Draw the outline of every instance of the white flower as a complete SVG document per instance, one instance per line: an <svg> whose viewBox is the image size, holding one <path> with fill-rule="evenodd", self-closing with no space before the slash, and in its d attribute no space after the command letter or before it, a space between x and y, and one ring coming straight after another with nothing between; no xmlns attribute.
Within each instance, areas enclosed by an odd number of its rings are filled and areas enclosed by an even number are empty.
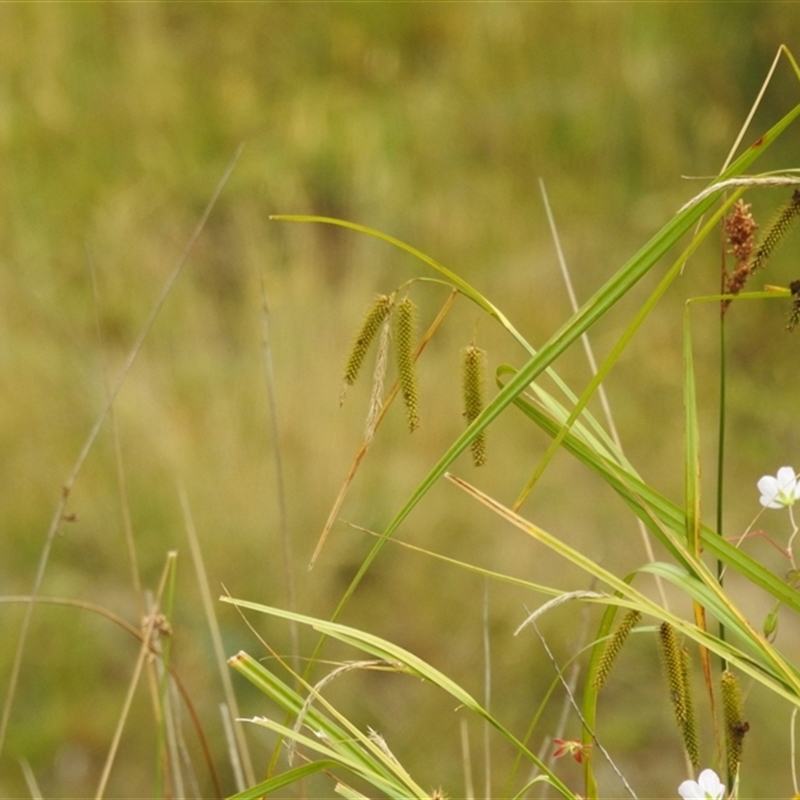
<svg viewBox="0 0 800 800"><path fill-rule="evenodd" d="M758 481L757 486L761 493L760 502L764 507L776 509L793 505L796 500L800 499L800 483L797 479L796 472L792 467L784 466L779 469L776 477L765 475Z"/></svg>
<svg viewBox="0 0 800 800"><path fill-rule="evenodd" d="M697 781L689 780L682 782L677 790L684 800L723 800L725 792L725 787L715 772L710 769L705 769L700 774Z"/></svg>

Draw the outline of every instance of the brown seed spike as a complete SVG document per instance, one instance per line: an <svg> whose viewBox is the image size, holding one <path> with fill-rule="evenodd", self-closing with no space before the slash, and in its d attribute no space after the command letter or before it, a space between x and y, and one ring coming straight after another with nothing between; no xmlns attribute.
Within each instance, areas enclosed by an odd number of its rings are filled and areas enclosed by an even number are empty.
<svg viewBox="0 0 800 800"><path fill-rule="evenodd" d="M725 218L724 227L728 242L731 246L727 252L735 257L737 264L748 263L754 246L754 232L758 227L751 214L751 206L740 199L735 203L732 212Z"/></svg>
<svg viewBox="0 0 800 800"><path fill-rule="evenodd" d="M343 376L345 385L340 402L343 402L345 388L354 384L371 343L380 329L383 322L391 311L392 305L392 297L385 295L378 295L366 315L358 332L347 360Z"/></svg>
<svg viewBox="0 0 800 800"><path fill-rule="evenodd" d="M754 234L758 226L753 219L750 209L750 205L745 203L740 199L735 204L730 214L726 217L724 225L727 241L730 246L727 252L736 258L736 268L729 274L726 270L724 290L726 294L736 295L741 292L752 272L749 261L754 247ZM731 303L731 299L724 299L722 303L722 313L724 314Z"/></svg>
<svg viewBox="0 0 800 800"><path fill-rule="evenodd" d="M409 431L413 432L419 425L418 406L418 394L413 347L415 320L415 307L412 301L406 297L398 305L396 319L395 353L402 394L407 413Z"/></svg>
<svg viewBox="0 0 800 800"><path fill-rule="evenodd" d="M485 366L485 352L474 345L470 345L463 351L462 372L462 382L464 405L464 415L469 425L480 415L483 408L484 374ZM471 441L471 449L474 466L483 466L486 461L486 435L484 429Z"/></svg>

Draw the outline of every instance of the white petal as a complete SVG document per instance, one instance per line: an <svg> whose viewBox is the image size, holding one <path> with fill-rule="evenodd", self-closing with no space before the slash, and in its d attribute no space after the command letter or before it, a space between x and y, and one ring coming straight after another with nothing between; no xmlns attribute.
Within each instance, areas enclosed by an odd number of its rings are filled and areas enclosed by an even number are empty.
<svg viewBox="0 0 800 800"><path fill-rule="evenodd" d="M792 489L796 486L796 474L794 469L788 466L784 466L779 469L777 473L777 483L780 490L786 491Z"/></svg>
<svg viewBox="0 0 800 800"><path fill-rule="evenodd" d="M758 489L764 494L772 493L776 494L779 488L778 480L774 476L766 475L761 477L757 483Z"/></svg>
<svg viewBox="0 0 800 800"><path fill-rule="evenodd" d="M692 780L686 780L679 785L678 792L684 800L704 800L703 791L697 782Z"/></svg>
<svg viewBox="0 0 800 800"><path fill-rule="evenodd" d="M699 784L705 796L718 800L722 800L725 792L725 787L720 780L716 773L710 769L706 769L701 772L698 779Z"/></svg>
<svg viewBox="0 0 800 800"><path fill-rule="evenodd" d="M757 483L757 487L761 494L760 503L764 506L772 508L779 508L782 506L774 501L780 490L777 478L765 474Z"/></svg>

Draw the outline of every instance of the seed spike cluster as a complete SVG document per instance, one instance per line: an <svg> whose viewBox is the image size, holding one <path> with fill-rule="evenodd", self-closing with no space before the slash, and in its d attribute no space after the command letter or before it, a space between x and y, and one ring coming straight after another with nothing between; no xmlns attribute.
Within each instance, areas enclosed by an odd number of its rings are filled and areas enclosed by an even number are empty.
<svg viewBox="0 0 800 800"><path fill-rule="evenodd" d="M750 269L751 273L765 266L767 261L800 214L800 190L795 188L791 200L780 209L773 221L766 230L750 262Z"/></svg>
<svg viewBox="0 0 800 800"><path fill-rule="evenodd" d="M354 384L372 342L392 309L393 301L391 297L386 295L378 295L373 303L364 319L353 344L345 366L344 375L344 387L339 401L343 403L346 387Z"/></svg>
<svg viewBox="0 0 800 800"><path fill-rule="evenodd" d="M738 679L731 671L725 670L721 676L721 692L725 733L727 764L729 774L733 776L738 773L742 750L743 739L749 728L749 723L742 720L741 692Z"/></svg>
<svg viewBox="0 0 800 800"><path fill-rule="evenodd" d="M641 613L637 610L629 610L625 615L613 634L607 641L598 666L593 683L594 688L598 691L602 688L606 681L616 658L634 627L641 621Z"/></svg>
<svg viewBox="0 0 800 800"><path fill-rule="evenodd" d="M670 696L677 722L681 732L687 754L695 767L699 766L699 754L689 679L688 660L688 653L679 643L673 627L664 621L659 628L659 640Z"/></svg>
<svg viewBox="0 0 800 800"><path fill-rule="evenodd" d="M409 429L412 433L419 426L418 405L418 394L413 347L414 341L416 309L410 298L406 297L397 306L395 325L395 348L396 362L403 400L406 408Z"/></svg>
<svg viewBox="0 0 800 800"><path fill-rule="evenodd" d="M462 351L462 383L464 406L464 415L469 425L478 417L483 408L484 379L485 365L485 352L472 344ZM483 466L486 461L486 435L484 429L471 441L471 449L474 466Z"/></svg>

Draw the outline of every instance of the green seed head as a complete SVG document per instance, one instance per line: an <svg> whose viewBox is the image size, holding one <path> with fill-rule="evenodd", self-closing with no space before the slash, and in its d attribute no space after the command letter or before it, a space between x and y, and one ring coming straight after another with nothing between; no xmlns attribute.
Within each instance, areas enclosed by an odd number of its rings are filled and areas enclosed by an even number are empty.
<svg viewBox="0 0 800 800"><path fill-rule="evenodd" d="M484 388L485 352L474 345L470 345L462 352L462 383L464 407L464 414L469 425L481 414L484 403L483 398ZM474 466L482 466L486 460L486 438L484 429L471 441L471 449Z"/></svg>
<svg viewBox="0 0 800 800"><path fill-rule="evenodd" d="M354 384L366 355L372 342L392 308L392 300L390 296L384 295L378 295L370 308L359 329L347 360L344 372L344 381L346 387Z"/></svg>
<svg viewBox="0 0 800 800"><path fill-rule="evenodd" d="M694 768L698 769L700 765L700 757L690 680L689 675L689 654L686 648L682 647L680 652L682 677L684 692L685 722L681 725L681 731L686 752Z"/></svg>
<svg viewBox="0 0 800 800"><path fill-rule="evenodd" d="M682 726L686 720L686 712L684 678L684 668L682 663L681 648L679 644L673 627L664 621L659 628L659 638L663 663L671 700L678 724Z"/></svg>
<svg viewBox="0 0 800 800"><path fill-rule="evenodd" d="M731 671L725 670L721 676L721 689L723 713L725 728L726 751L728 771L732 775L736 775L738 771L742 753L742 746L745 733L749 730L749 724L742 719L741 693L738 679Z"/></svg>
<svg viewBox="0 0 800 800"><path fill-rule="evenodd" d="M595 689L599 691L605 683L615 660L631 632L641 619L641 613L637 610L629 610L625 615L612 636L607 641L596 672L593 683Z"/></svg>
<svg viewBox="0 0 800 800"><path fill-rule="evenodd" d="M418 392L413 349L414 341L416 309L412 301L406 297L398 305L396 314L395 349L397 367L403 399L407 413L409 430L413 432L419 425L418 406Z"/></svg>
<svg viewBox="0 0 800 800"><path fill-rule="evenodd" d="M662 658L673 708L687 754L694 767L699 765L699 752L689 676L689 666L688 651L680 645L673 627L664 621L659 628L659 636Z"/></svg>

